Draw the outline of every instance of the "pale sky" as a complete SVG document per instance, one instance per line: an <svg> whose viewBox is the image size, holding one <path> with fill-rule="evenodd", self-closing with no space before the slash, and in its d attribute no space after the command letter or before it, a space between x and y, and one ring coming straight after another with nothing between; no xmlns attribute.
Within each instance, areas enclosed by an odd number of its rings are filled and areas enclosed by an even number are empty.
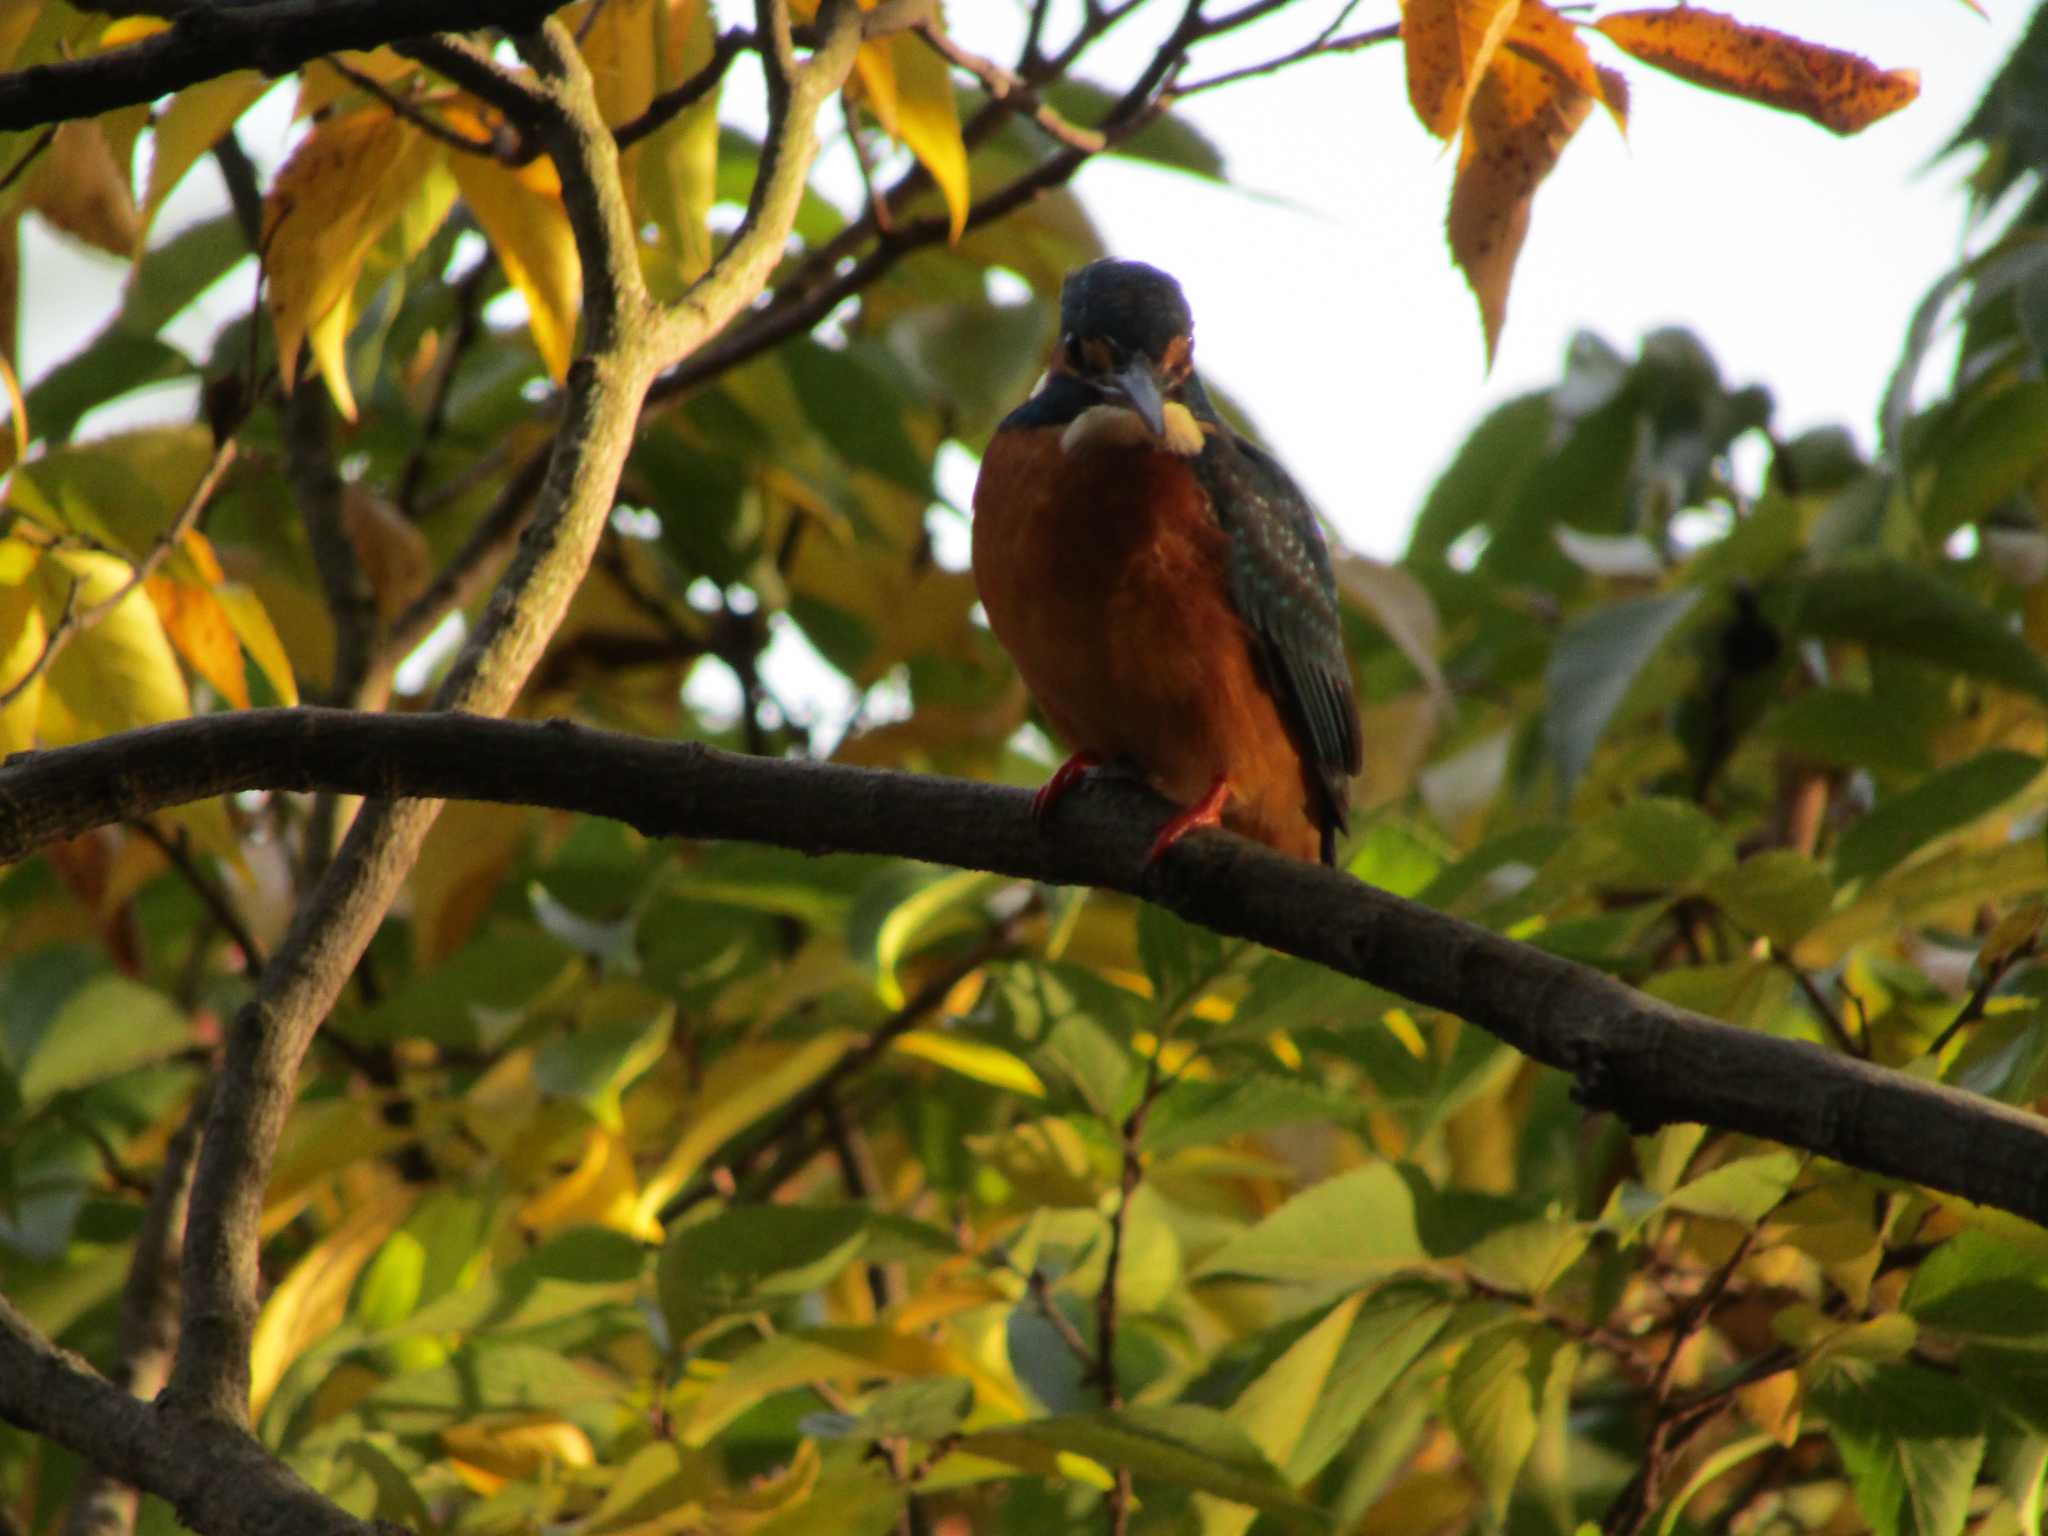
<svg viewBox="0 0 2048 1536"><path fill-rule="evenodd" d="M1556 381L1569 338L1583 326L1631 354L1647 329L1681 321L1696 329L1733 383L1762 382L1775 392L1780 433L1840 422L1870 446L1874 413L1917 299L1964 249L1963 160L1926 169L2023 29L2029 12L2015 0L1988 0L1988 20L1956 0L1857 0L1853 3L1746 3L1740 17L1865 53L1881 65L1921 71L1921 100L1854 139L1663 77L1592 38L1596 58L1625 68L1635 92L1628 140L1596 112L1537 196L1498 359L1487 373L1475 304L1449 259L1442 228L1453 163L1406 106L1398 49L1388 46L1228 87L1185 109L1224 148L1236 193L1193 178L1101 158L1076 183L1115 254L1153 261L1180 276L1197 316L1198 363L1232 395L1354 548L1396 555L1425 493L1471 426L1504 397ZM24 360L31 378L93 333L123 271L112 260L68 251L29 221ZM1121 89L1179 8L1155 5L1105 42L1086 74ZM966 46L1012 58L1022 10L998 0L951 0L953 31ZM1319 29L1338 1L1309 3L1264 33L1200 57L1200 74L1276 51ZM972 459L953 451L941 462L941 492L964 506L972 483ZM209 161L168 215L188 217L219 195ZM799 698L817 681L793 645L776 647ZM158 392L152 413L189 419L189 393ZM214 324L246 305L246 289L209 296ZM1351 29L1386 19L1361 5ZM65 303L46 303L52 280L64 284Z"/></svg>

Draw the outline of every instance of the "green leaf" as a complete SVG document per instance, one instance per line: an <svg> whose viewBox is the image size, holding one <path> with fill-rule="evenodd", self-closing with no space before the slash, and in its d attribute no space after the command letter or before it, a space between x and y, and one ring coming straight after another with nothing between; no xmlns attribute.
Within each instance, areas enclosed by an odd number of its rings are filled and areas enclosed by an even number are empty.
<svg viewBox="0 0 2048 1536"><path fill-rule="evenodd" d="M1857 1365L1828 1372L1809 1389L1808 1403L1825 1415L1859 1505L1878 1536L1954 1536L1963 1529L1973 1486L1986 1449L1982 1406L1966 1384L1952 1376L1915 1364Z"/></svg>
<svg viewBox="0 0 2048 1536"><path fill-rule="evenodd" d="M1154 987L1154 1002L1162 1008L1189 1005L1218 978L1227 963L1224 938L1209 929L1195 925L1156 905L1147 902L1139 908L1137 924L1138 953L1143 966Z"/></svg>
<svg viewBox="0 0 2048 1536"><path fill-rule="evenodd" d="M2005 1243L1983 1230L1966 1229L1938 1247L1918 1266L1900 1304L1923 1324L1954 1333L2000 1342L2048 1344L2048 1269L2039 1255Z"/></svg>
<svg viewBox="0 0 2048 1536"><path fill-rule="evenodd" d="M867 1212L856 1206L813 1207L775 1204L738 1206L676 1230L667 1241L657 1266L657 1291L673 1336L682 1341L710 1321L755 1307L764 1298L783 1298L813 1290L829 1281L858 1257L867 1240Z"/></svg>
<svg viewBox="0 0 2048 1536"><path fill-rule="evenodd" d="M1517 1477L1536 1444L1543 1420L1557 1398L1568 1394L1571 1375L1576 1369L1576 1350L1545 1327L1515 1325L1486 1332L1468 1344L1450 1374L1444 1412L1470 1460L1496 1521L1504 1516Z"/></svg>
<svg viewBox="0 0 2048 1536"><path fill-rule="evenodd" d="M618 1383L553 1351L528 1344L498 1341L464 1351L458 1361L393 1377L375 1386L353 1410L365 1424L404 1435L436 1432L447 1425L485 1413L524 1410L555 1414L580 1405L615 1398Z"/></svg>
<svg viewBox="0 0 2048 1536"><path fill-rule="evenodd" d="M1300 1500L1241 1428L1220 1412L1188 1404L1166 1404L1075 1414L1011 1424L964 1438L961 1450L995 1456L1014 1455L1016 1442L1082 1455L1112 1467L1267 1510L1293 1523L1313 1528L1321 1523L1315 1510Z"/></svg>
<svg viewBox="0 0 2048 1536"><path fill-rule="evenodd" d="M1327 1088L1319 1084L1276 1075L1255 1073L1208 1081L1179 1080L1156 1100L1146 1119L1143 1140L1147 1151L1158 1154L1219 1142L1238 1135L1286 1127L1331 1122L1343 1123L1363 1117L1368 1108L1355 1093Z"/></svg>
<svg viewBox="0 0 2048 1536"><path fill-rule="evenodd" d="M1696 1215L1753 1225L1780 1202L1798 1177L1807 1159L1792 1151L1775 1151L1736 1159L1680 1186L1665 1200L1665 1208Z"/></svg>
<svg viewBox="0 0 2048 1536"><path fill-rule="evenodd" d="M1559 638L1546 668L1544 733L1563 793L1568 792L1589 762L1598 743L1638 674L1698 603L1700 590L1685 589L1665 595L1623 602L1595 610L1574 622Z"/></svg>
<svg viewBox="0 0 2048 1536"><path fill-rule="evenodd" d="M1717 872L1706 881L1705 892L1744 932L1766 936L1781 950L1792 945L1829 912L1835 893L1826 873L1816 861L1792 849L1767 849L1750 856L1737 866Z"/></svg>
<svg viewBox="0 0 2048 1536"><path fill-rule="evenodd" d="M1507 515L1531 466L1546 455L1554 420L1548 391L1521 395L1496 408L1465 439L1453 460L1434 485L1416 519L1408 547L1408 556L1443 556L1458 537L1473 528L1490 529Z"/></svg>
<svg viewBox="0 0 2048 1536"><path fill-rule="evenodd" d="M1224 154L1215 142L1181 115L1166 113L1154 118L1142 131L1118 143L1111 153L1218 181L1225 179ZM1068 120L1082 126L1092 126L1106 119L1120 96L1088 81L1065 79L1050 85L1044 93L1049 103Z"/></svg>
<svg viewBox="0 0 2048 1536"><path fill-rule="evenodd" d="M617 1230L584 1226L563 1231L514 1263L467 1283L420 1308L392 1331L390 1336L509 1333L542 1326L586 1312L606 1302L628 1300L645 1270L646 1252L640 1244Z"/></svg>
<svg viewBox="0 0 2048 1536"><path fill-rule="evenodd" d="M1999 615L1973 601L1950 582L1928 570L1888 560L1867 558L1841 562L1809 575L1797 585L1793 635L1855 641L1875 650L1905 655L2048 699L2048 665Z"/></svg>
<svg viewBox="0 0 2048 1536"><path fill-rule="evenodd" d="M674 1019L673 1006L663 1006L650 1018L631 1018L594 1024L548 1040L536 1054L533 1069L534 1083L546 1094L583 1103L600 1123L615 1131L623 1129L622 1093L652 1066L666 1050Z"/></svg>
<svg viewBox="0 0 2048 1536"><path fill-rule="evenodd" d="M1810 689L1770 710L1756 726L1754 737L1820 762L1897 773L1924 773L1933 765L1926 742L1916 731L1904 728L1896 704L1869 694L1836 687Z"/></svg>
<svg viewBox="0 0 2048 1536"><path fill-rule="evenodd" d="M0 1057L16 1077L16 1090L25 1108L35 1109L59 1094L89 1086L166 1057L192 1044L191 1023L167 996L126 977L100 970L99 958L81 949L55 948L34 952L0 972Z"/></svg>
<svg viewBox="0 0 2048 1536"><path fill-rule="evenodd" d="M1284 1464L1288 1477L1299 1486L1318 1474L1350 1443L1359 1426L1396 1384L1408 1380L1412 1369L1434 1343L1452 1316L1453 1307L1439 1291L1420 1285L1397 1282L1381 1288L1363 1305L1324 1381L1317 1405Z"/></svg>
<svg viewBox="0 0 2048 1536"><path fill-rule="evenodd" d="M1392 1164L1375 1163L1322 1181L1297 1195L1253 1227L1222 1245L1195 1269L1197 1278L1232 1276L1311 1284L1361 1283L1428 1256L1420 1236L1414 1190Z"/></svg>
<svg viewBox="0 0 2048 1536"><path fill-rule="evenodd" d="M1138 1058L1089 1014L1074 1011L1058 1019L1029 1059L1039 1070L1070 1083L1095 1115L1107 1121L1119 1121L1133 1103L1133 1087L1138 1077Z"/></svg>
<svg viewBox="0 0 2048 1536"><path fill-rule="evenodd" d="M2004 387L1970 411L1934 449L1938 466L1921 515L1930 539L1939 542L1961 525L1976 522L2030 482L2048 462L2048 381L2035 380Z"/></svg>
<svg viewBox="0 0 2048 1536"><path fill-rule="evenodd" d="M928 457L917 449L903 423L907 399L894 380L875 365L867 348L831 348L807 339L787 344L777 352L808 421L849 466L869 471L921 494L929 490L931 469Z"/></svg>
<svg viewBox="0 0 2048 1536"><path fill-rule="evenodd" d="M2024 753L1995 748L1938 773L1900 795L1883 801L1843 836L1834 859L1838 878L1845 881L1880 875L1939 837L1963 827L1996 809L2026 788L2040 774L2044 760Z"/></svg>
<svg viewBox="0 0 2048 1536"><path fill-rule="evenodd" d="M804 1421L813 1433L828 1433L836 1438L886 1439L900 1437L931 1441L952 1433L964 1422L973 1405L974 1384L961 1378L893 1382L874 1393L857 1416L846 1416L843 1422L832 1422L841 1416L815 1416Z"/></svg>

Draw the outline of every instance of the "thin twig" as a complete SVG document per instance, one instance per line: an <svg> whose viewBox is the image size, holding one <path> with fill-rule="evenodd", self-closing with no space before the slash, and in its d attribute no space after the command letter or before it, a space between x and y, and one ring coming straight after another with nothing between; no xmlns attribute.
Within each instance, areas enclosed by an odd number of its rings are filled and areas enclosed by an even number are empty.
<svg viewBox="0 0 2048 1536"><path fill-rule="evenodd" d="M393 114L430 137L459 151L500 160L517 158L509 146L489 137L479 138L460 132L407 98L393 91L373 76L346 63L334 55L326 55L318 61L334 71L358 89L386 106Z"/></svg>
<svg viewBox="0 0 2048 1536"><path fill-rule="evenodd" d="M1335 56L1398 40L1401 35L1400 23L1391 23L1338 38L1321 38L1289 53L1272 57L1262 62L1224 71L1194 82L1176 86L1170 94L1171 101L1177 101L1245 80L1270 74L1310 59Z"/></svg>
<svg viewBox="0 0 2048 1536"><path fill-rule="evenodd" d="M51 125L43 130L5 173L0 176L0 192L4 192L26 173L43 152L52 144L58 130L56 125Z"/></svg>
<svg viewBox="0 0 2048 1536"><path fill-rule="evenodd" d="M1022 76L958 45L939 26L928 24L917 28L919 38L948 62L977 78L992 99L1025 116L1055 141L1092 154L1108 147L1108 141L1100 131L1076 126L1045 102L1031 83Z"/></svg>
<svg viewBox="0 0 2048 1536"><path fill-rule="evenodd" d="M1773 956L1794 979L1812 1009L1841 1049L1851 1054L1864 1057L1868 1056L1868 1041L1860 1042L1851 1035L1839 1013L1833 1008L1810 975L1787 956L1780 953Z"/></svg>
<svg viewBox="0 0 2048 1536"><path fill-rule="evenodd" d="M236 453L233 438L220 444L174 521L160 534L120 587L103 600L82 608L78 607L79 583L73 582L58 622L47 633L36 661L13 683L0 692L0 709L11 703L47 670L72 640L94 628L157 572L186 534L194 528Z"/></svg>
<svg viewBox="0 0 2048 1536"><path fill-rule="evenodd" d="M188 837L182 827L174 838L149 820L138 818L127 823L133 830L158 848L241 952L243 973L253 975L261 971L265 963L263 951L225 891L205 873L191 856Z"/></svg>
<svg viewBox="0 0 2048 1536"><path fill-rule="evenodd" d="M753 34L742 29L732 29L720 33L714 41L712 55L705 65L674 87L654 97L641 114L614 129L614 141L622 151L658 131L673 118L705 98L719 86L735 57L755 42Z"/></svg>

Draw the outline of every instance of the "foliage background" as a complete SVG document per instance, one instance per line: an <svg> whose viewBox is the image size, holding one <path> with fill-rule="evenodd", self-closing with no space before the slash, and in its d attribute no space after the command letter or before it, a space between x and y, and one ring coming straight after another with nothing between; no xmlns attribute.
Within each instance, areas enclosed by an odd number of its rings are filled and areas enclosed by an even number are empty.
<svg viewBox="0 0 2048 1536"><path fill-rule="evenodd" d="M264 1296L249 1355L255 1432L311 1485L354 1514L468 1531L1135 1530L1737 1529L2036 1530L2048 1464L2041 1231L1943 1195L1692 1124L1637 1137L1573 1104L1570 1082L1464 1024L1116 898L871 857L817 860L741 844L666 845L545 810L451 805L309 1058L262 1210ZM1767 390L1722 377L1702 340L1667 330L1620 351L1589 337L1560 381L1490 414L1425 503L1402 562L1341 564L1372 754L1349 871L1716 1016L2038 1109L2044 1041L2033 952L2044 916L2041 486L2048 461L2048 269L2040 255L2039 26L1967 137L1999 236L1898 324L1907 353L1875 454L1825 430L1779 440ZM389 639L488 513L502 473L541 440L547 336L548 256L507 231L564 230L542 165L449 171L497 257L420 213L458 188L426 177L344 273L353 310L324 340L357 405L347 423L309 386L286 408L267 385L271 323L232 325L200 359L161 343L161 324L248 244L229 218L150 250L117 323L26 394L8 499L9 744L45 745L318 687L374 703L388 673L346 655L351 625ZM868 701L839 759L1036 783L1026 701L929 538L932 457L941 441L977 442L1036 372L1060 275L1101 247L1083 204L1059 191L1003 222L908 257L825 329L712 378L646 423L594 564L519 708L777 755L808 751L799 713L758 677L766 615L785 614ZM135 1361L120 1291L166 1259L144 1204L192 1154L182 1131L256 969L353 808L279 791L93 833L11 868L0 887L1 1289L21 1315L95 1362ZM755 150L700 112L636 162L648 208L703 209L745 193ZM202 425L68 443L71 423L155 371L206 376L233 455ZM41 218L128 243L101 125L20 191ZM34 1532L81 1520L79 1460L12 1428L0 1440L8 1518ZM613 3L582 46L624 76L690 9ZM648 279L679 287L710 248L689 219L653 219ZM365 136L389 131L374 90L315 65L302 86ZM1214 175L1216 148L1168 124L1130 148ZM683 704L692 671L724 668L745 704L734 719ZM978 151L983 176L1045 153L1014 121ZM805 251L827 243L850 212L813 197L796 226ZM487 303L519 272L537 328L491 323ZM1917 382L1933 339L1960 325L1956 374ZM414 66L372 54L349 68L407 90ZM944 186L945 142L893 125Z"/></svg>

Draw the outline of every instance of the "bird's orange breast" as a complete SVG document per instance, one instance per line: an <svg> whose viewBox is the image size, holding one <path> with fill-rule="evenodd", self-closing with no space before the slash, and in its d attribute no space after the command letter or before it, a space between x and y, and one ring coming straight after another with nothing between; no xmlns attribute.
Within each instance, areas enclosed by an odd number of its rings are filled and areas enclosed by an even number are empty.
<svg viewBox="0 0 2048 1536"><path fill-rule="evenodd" d="M1140 446L1099 446L1066 453L1055 426L1006 430L989 444L975 493L974 568L983 607L1049 722L1070 747L1135 762L1162 792L1184 805L1196 801L1220 775L1232 786L1225 824L1299 857L1317 858L1321 834L1303 758L1284 721L1229 594L1227 541L1187 460Z"/></svg>

